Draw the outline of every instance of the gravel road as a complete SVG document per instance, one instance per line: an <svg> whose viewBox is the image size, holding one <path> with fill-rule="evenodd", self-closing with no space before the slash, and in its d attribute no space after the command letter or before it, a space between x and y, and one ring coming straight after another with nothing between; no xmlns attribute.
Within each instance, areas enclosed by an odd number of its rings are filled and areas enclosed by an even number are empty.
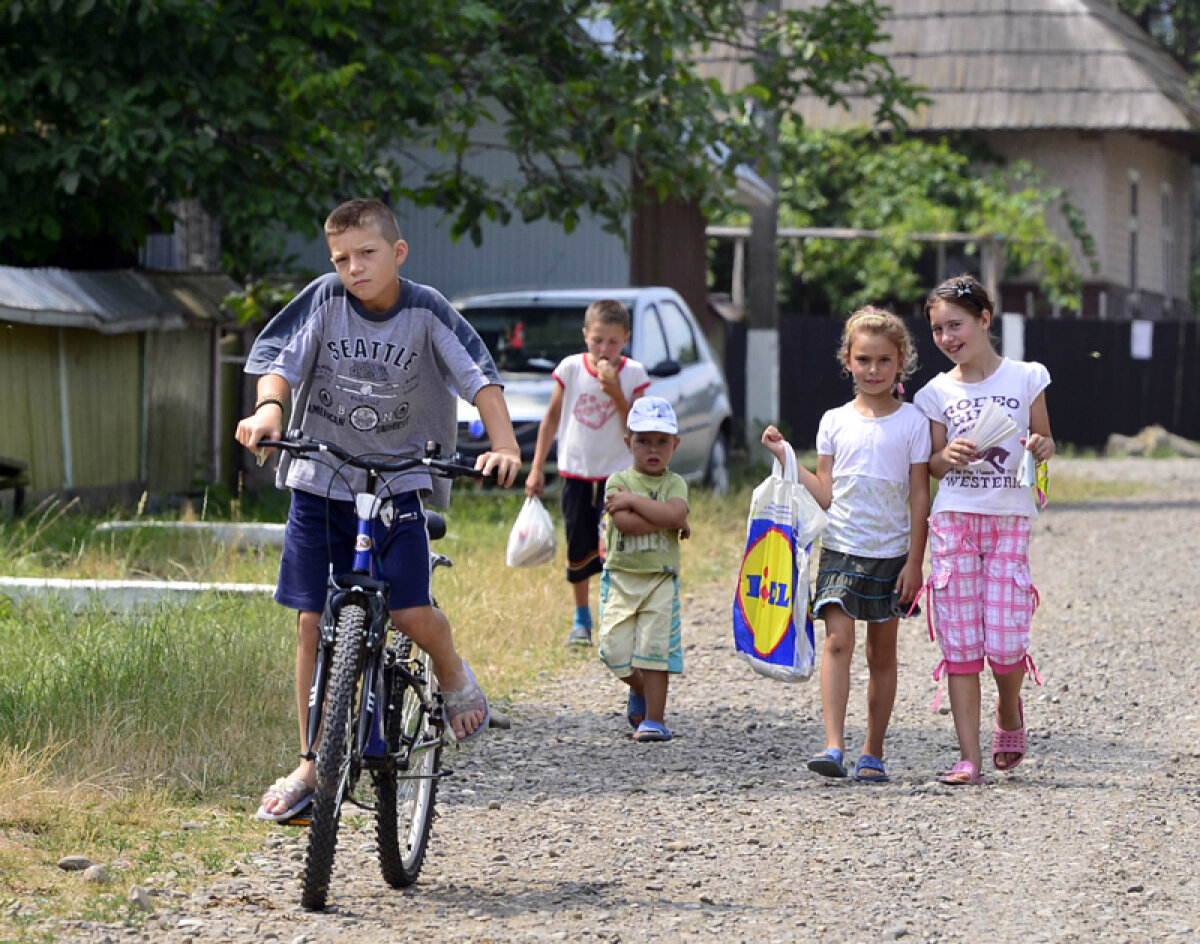
<svg viewBox="0 0 1200 944"><path fill-rule="evenodd" d="M901 627L899 692L888 741L889 785L831 782L805 771L804 762L823 740L817 681L793 686L758 678L732 654L729 621L732 586L685 590L686 675L673 685L668 721L678 736L672 743L642 745L631 742L618 686L593 658L510 710L514 726L449 759L458 774L444 784L430 856L417 886L400 893L379 880L369 823L350 820L339 844L329 912L311 916L297 907L303 833L271 827L259 854L191 897L159 890L159 911L142 930L76 922L56 929L58 939L84 941L376 942L675 941L679 940L768 941L1192 942L1200 938L1200 891L1195 844L1200 835L1200 711L1195 684L1200 605L1200 460L1061 461L1054 475L1151 482L1154 488L1126 497L1051 508L1034 526L1033 571L1044 601L1035 618L1032 650L1046 685L1024 688L1031 749L1024 765L1006 774L987 768L984 787L945 788L934 779L958 758L950 715L931 712L937 654L920 618ZM860 635L848 722L849 757L855 758L863 734L866 678Z"/></svg>

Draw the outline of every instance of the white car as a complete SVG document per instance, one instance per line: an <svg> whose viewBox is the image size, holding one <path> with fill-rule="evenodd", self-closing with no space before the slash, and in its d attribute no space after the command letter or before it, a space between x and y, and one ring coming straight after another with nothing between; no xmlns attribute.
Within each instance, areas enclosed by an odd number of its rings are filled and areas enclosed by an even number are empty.
<svg viewBox="0 0 1200 944"><path fill-rule="evenodd" d="M504 394L525 462L532 460L539 426L551 398L554 382L551 373L564 357L583 351L582 329L585 309L599 298L613 298L625 304L632 316L632 337L626 353L646 367L652 380L648 393L668 399L677 414L681 442L670 467L690 482L704 482L720 493L729 488L728 454L731 431L731 407L724 375L690 309L678 293L667 287L610 289L555 289L475 295L452 300L455 307L471 322L492 353L505 386ZM487 439L477 412L470 404L459 401L459 451L472 456L487 448Z"/></svg>

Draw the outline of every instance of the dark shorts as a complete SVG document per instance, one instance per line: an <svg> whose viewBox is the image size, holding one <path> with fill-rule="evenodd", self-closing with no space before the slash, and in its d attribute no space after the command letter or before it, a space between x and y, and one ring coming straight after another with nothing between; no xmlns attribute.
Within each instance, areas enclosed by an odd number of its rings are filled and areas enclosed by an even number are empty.
<svg viewBox="0 0 1200 944"><path fill-rule="evenodd" d="M562 479L561 505L567 540L567 580L572 583L581 582L602 571L603 563L599 547L600 535L599 531L604 505L605 482L568 478Z"/></svg>
<svg viewBox="0 0 1200 944"><path fill-rule="evenodd" d="M278 603L300 611L319 612L323 611L331 562L335 575L351 571L357 526L353 502L332 500L293 489L275 598ZM394 516L390 529L377 519L373 521L377 574L389 584L389 610L430 605L430 550L423 506L417 493L411 491L392 496Z"/></svg>
<svg viewBox="0 0 1200 944"><path fill-rule="evenodd" d="M898 616L907 615L907 607L900 609L894 597L896 581L907 560L907 556L883 559L860 557L822 548L818 566L817 585L812 608L815 615L821 616L822 608L828 605L839 605L852 619L868 622L884 622ZM914 609L912 616L920 613L919 609Z"/></svg>

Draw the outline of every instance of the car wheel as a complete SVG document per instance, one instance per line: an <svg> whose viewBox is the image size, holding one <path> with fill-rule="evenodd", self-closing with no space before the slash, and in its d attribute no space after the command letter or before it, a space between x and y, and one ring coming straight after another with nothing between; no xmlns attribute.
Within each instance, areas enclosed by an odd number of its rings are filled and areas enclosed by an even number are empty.
<svg viewBox="0 0 1200 944"><path fill-rule="evenodd" d="M723 495L728 492L730 483L727 435L723 431L719 431L715 438L711 447L705 479L706 483L714 494Z"/></svg>

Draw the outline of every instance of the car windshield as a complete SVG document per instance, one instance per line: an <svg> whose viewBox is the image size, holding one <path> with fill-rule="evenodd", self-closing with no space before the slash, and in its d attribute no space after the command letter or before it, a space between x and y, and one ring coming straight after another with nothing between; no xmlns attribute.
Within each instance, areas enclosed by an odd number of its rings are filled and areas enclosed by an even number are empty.
<svg viewBox="0 0 1200 944"><path fill-rule="evenodd" d="M586 305L566 306L461 307L461 312L477 331L487 346L500 370L516 372L552 372L563 358L583 350L582 330Z"/></svg>

